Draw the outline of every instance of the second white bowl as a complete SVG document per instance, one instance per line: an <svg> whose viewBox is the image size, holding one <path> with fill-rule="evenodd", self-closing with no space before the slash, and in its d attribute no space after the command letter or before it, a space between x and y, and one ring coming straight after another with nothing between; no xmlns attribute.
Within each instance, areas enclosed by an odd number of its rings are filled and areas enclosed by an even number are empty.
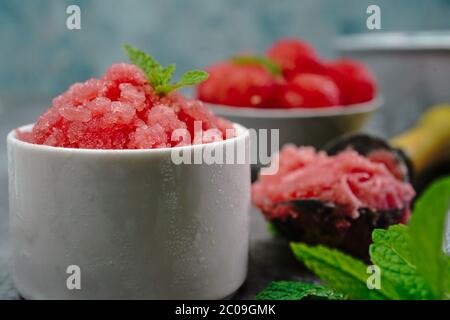
<svg viewBox="0 0 450 320"><path fill-rule="evenodd" d="M279 129L279 137L280 147L287 143L292 143L298 145L310 145L316 147L320 147L333 138L348 133L360 130L374 113L382 105L382 99L378 98L368 102L346 106L341 106L321 108L270 109L239 107L220 105L205 103L216 115L226 118L234 122L240 123L250 129Z"/></svg>

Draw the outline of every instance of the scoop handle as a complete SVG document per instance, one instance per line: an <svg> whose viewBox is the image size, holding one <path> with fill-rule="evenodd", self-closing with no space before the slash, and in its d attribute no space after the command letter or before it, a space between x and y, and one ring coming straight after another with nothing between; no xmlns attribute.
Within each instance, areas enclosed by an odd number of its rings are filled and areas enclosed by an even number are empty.
<svg viewBox="0 0 450 320"><path fill-rule="evenodd" d="M432 107L424 113L414 127L395 137L390 141L393 146L401 149L410 159L415 172L419 174L428 168L446 159L450 159L450 105L444 104Z"/></svg>

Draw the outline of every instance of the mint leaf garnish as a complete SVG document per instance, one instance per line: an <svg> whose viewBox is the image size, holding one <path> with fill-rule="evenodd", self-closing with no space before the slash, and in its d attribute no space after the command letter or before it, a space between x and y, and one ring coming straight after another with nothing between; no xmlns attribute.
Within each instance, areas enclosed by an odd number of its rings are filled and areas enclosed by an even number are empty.
<svg viewBox="0 0 450 320"><path fill-rule="evenodd" d="M291 243L291 247L295 256L307 266L311 270L332 288L344 293L351 299L374 300L397 299L398 295L392 288L387 281L383 279L380 289L368 289L367 284L368 275L366 265L360 261L337 250L327 248L323 246L319 246L311 247L305 244L299 243Z"/></svg>
<svg viewBox="0 0 450 320"><path fill-rule="evenodd" d="M200 70L194 70L186 72L182 75L180 80L177 85L185 86L194 85L207 79L208 77L208 73L204 71Z"/></svg>
<svg viewBox="0 0 450 320"><path fill-rule="evenodd" d="M281 69L277 64L268 58L266 57L260 56L246 55L242 55L240 56L235 56L231 58L231 61L238 64L249 65L258 65L263 67L273 75L278 76L282 74Z"/></svg>
<svg viewBox="0 0 450 320"><path fill-rule="evenodd" d="M162 69L161 72L161 81L160 85L164 85L168 84L171 80L173 76L176 69L176 65L174 64L169 64L167 67Z"/></svg>
<svg viewBox="0 0 450 320"><path fill-rule="evenodd" d="M124 47L128 54L130 60L133 64L137 66L143 71L147 78L149 82L154 88L162 84L163 81L161 73L163 72L163 67L159 63L146 53L140 49L134 48L126 44L125 43Z"/></svg>
<svg viewBox="0 0 450 320"><path fill-rule="evenodd" d="M449 293L450 289L446 278L449 274L448 265L448 258L443 251L443 244L447 218L450 202L450 178L446 178L433 183L417 201L414 210L409 226L409 244L413 260L417 268L417 270L427 282L431 289L435 297L441 297Z"/></svg>
<svg viewBox="0 0 450 320"><path fill-rule="evenodd" d="M442 298L449 300L450 298L450 256L447 256L445 260L446 260L446 272L444 280L445 284L445 288L444 297Z"/></svg>
<svg viewBox="0 0 450 320"><path fill-rule="evenodd" d="M176 69L175 64L171 64L166 67L165 68L149 55L140 49L134 48L126 44L124 47L129 57L130 61L141 69L144 73L147 79L157 94L162 96L182 87L195 85L207 79L209 74L200 70L195 70L189 71L183 74L178 82L174 83L170 83Z"/></svg>
<svg viewBox="0 0 450 320"><path fill-rule="evenodd" d="M369 251L372 263L380 267L382 271L382 275L395 285L396 290L399 295L400 299L429 299L433 298L429 287L426 282L419 274L412 260L409 244L410 239L407 226L401 224L390 226L388 230L380 229L373 230L372 236L373 244L370 245Z"/></svg>
<svg viewBox="0 0 450 320"><path fill-rule="evenodd" d="M182 75L179 82L172 84L168 84L162 85L157 88L161 93L166 94L171 91L184 87L194 85L199 83L202 82L208 78L208 73L204 71L198 70L194 70L186 72Z"/></svg>
<svg viewBox="0 0 450 320"><path fill-rule="evenodd" d="M277 281L271 283L261 292L256 296L256 300L300 300L305 298L314 299L319 299L340 300L344 299L344 295L330 288L318 285L292 281Z"/></svg>

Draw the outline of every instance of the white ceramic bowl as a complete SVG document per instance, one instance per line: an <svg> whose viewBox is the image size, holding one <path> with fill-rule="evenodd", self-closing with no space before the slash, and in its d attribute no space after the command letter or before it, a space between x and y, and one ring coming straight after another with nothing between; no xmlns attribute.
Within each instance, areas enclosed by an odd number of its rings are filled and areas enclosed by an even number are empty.
<svg viewBox="0 0 450 320"><path fill-rule="evenodd" d="M10 196L10 220L13 261L13 278L18 290L25 298L40 299L219 299L229 296L239 288L246 277L249 240L250 164L174 164L170 154L175 150L204 150L207 146L219 149L243 144L247 154L249 146L248 130L236 124L238 136L222 142L169 149L135 150L96 150L61 148L30 144L17 139L14 130L7 136ZM77 289L76 283L77 267L80 268L81 289ZM29 130L32 126L25 126L20 130Z"/></svg>
<svg viewBox="0 0 450 320"><path fill-rule="evenodd" d="M237 107L204 103L217 115L226 118L234 122L240 123L250 129L279 129L279 146L289 143L299 145L309 145L317 147L321 147L331 139L346 133L357 131L361 129L371 116L382 105L382 99L380 98L364 103L347 106L341 106L321 108L269 109ZM252 141L252 146L258 145L256 141Z"/></svg>

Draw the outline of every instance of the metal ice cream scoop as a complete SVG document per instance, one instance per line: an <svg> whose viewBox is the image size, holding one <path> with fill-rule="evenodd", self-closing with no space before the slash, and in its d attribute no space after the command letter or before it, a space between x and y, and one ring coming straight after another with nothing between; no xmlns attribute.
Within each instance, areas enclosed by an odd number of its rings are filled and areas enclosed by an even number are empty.
<svg viewBox="0 0 450 320"><path fill-rule="evenodd" d="M379 210L368 208L359 208L359 217L355 219L344 212L346 208L336 203L323 201L316 199L297 199L278 203L273 208L289 206L296 214L283 218L275 218L270 221L279 232L289 240L303 242L310 244L321 244L337 248L364 259L368 257L368 247L371 241L371 233L376 228L386 228L392 224L405 222L405 208L394 208L387 210ZM350 148L365 156L369 156L376 151L387 151L396 167L389 168L397 178L408 182L412 180L413 176L421 173L445 159L450 159L450 105L440 105L432 108L423 115L414 127L392 139L387 141L381 138L365 134L354 134L342 136L327 143L323 148L330 156Z"/></svg>

